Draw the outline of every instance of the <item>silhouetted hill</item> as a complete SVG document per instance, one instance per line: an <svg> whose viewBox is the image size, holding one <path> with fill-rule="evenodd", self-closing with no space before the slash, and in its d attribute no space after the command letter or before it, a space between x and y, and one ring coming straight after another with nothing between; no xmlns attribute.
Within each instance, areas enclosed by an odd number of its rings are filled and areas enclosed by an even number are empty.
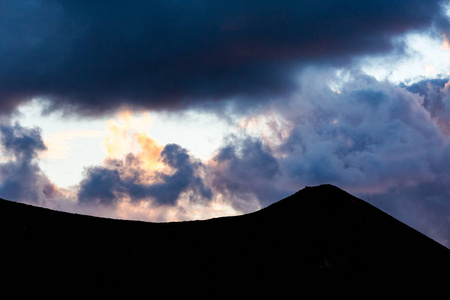
<svg viewBox="0 0 450 300"><path fill-rule="evenodd" d="M68 287L79 290L101 287L110 292L121 288L164 295L217 298L242 297L312 298L341 297L356 299L410 299L448 295L450 260L450 250L365 202L331 185L324 185L304 189L289 197L251 214L200 221L165 223L151 223L98 218L54 211L4 200L0 200L0 221L2 272L7 278L3 282L43 284Z"/></svg>

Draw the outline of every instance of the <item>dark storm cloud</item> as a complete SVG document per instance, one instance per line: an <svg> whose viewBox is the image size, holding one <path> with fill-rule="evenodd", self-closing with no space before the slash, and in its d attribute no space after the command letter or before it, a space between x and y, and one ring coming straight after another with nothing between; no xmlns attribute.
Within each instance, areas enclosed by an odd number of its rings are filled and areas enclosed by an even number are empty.
<svg viewBox="0 0 450 300"><path fill-rule="evenodd" d="M438 79L424 80L416 83L410 86L405 87L410 91L418 94L423 97L423 105L426 110L430 112L431 116L436 120L439 125L445 132L445 133L450 134L450 84L446 85L449 80L448 78L446 79Z"/></svg>
<svg viewBox="0 0 450 300"><path fill-rule="evenodd" d="M246 206L249 206L246 202L250 196L255 195L259 201L261 205L265 206L285 195L278 190L276 179L279 172L279 167L277 159L271 154L271 150L264 146L260 140L253 138L247 137L242 140L235 138L229 138L229 143L220 149L217 154L213 157L214 173L214 179L212 185L216 190L228 196L233 206L240 211L247 211Z"/></svg>
<svg viewBox="0 0 450 300"><path fill-rule="evenodd" d="M47 149L43 141L41 136L41 132L40 128L27 128L23 127L17 122L13 125L0 125L0 142L3 147L4 151L7 154L14 156L17 160L21 160L29 162L32 159L36 157L39 152Z"/></svg>
<svg viewBox="0 0 450 300"><path fill-rule="evenodd" d="M60 109L88 114L97 114L125 104L155 109L175 109L205 101L238 97L242 99L262 99L289 93L296 84L294 73L298 66L310 62L343 63L355 55L378 54L394 49L392 38L412 30L424 30L432 25L443 28L448 24L443 17L440 1L260 1L46 1L26 1L4 0L0 5L0 111L6 113L30 97L42 96L49 99L47 110Z"/></svg>
<svg viewBox="0 0 450 300"><path fill-rule="evenodd" d="M106 204L108 205L116 201L116 192L122 190L123 183L121 179L117 170L113 170L100 166L91 167L86 170L85 177L80 184L80 189L78 193L78 199L82 202L86 202L91 200L95 200L102 204Z"/></svg>
<svg viewBox="0 0 450 300"><path fill-rule="evenodd" d="M138 157L130 154L123 160L107 160L105 166L97 166L88 168L85 173L85 178L81 181L78 194L78 198L81 203L100 203L106 205L113 205L121 201L124 197L128 197L133 201L139 201L152 198L154 205L176 205L181 193L188 190L193 191L195 195L202 199L210 199L212 195L210 188L205 185L202 179L198 174L199 169L203 167L201 163L195 160L188 154L186 150L175 144L168 144L164 148L160 156L161 161L171 168L172 171L168 174L159 172L152 177L141 167L141 163ZM197 200L193 198L189 200Z"/></svg>
<svg viewBox="0 0 450 300"><path fill-rule="evenodd" d="M167 144L161 154L161 160L167 165L176 170L176 172L172 174L162 174L159 176L162 183L153 185L151 189L151 194L162 203L172 204L176 202L180 193L188 188L192 189L203 198L211 198L212 194L210 188L205 186L202 179L195 172L204 165L198 161L196 161L190 157L186 150L175 144Z"/></svg>
<svg viewBox="0 0 450 300"><path fill-rule="evenodd" d="M37 202L42 198L47 197L52 197L56 192L52 190L53 186L45 175L41 171L35 159L40 152L47 149L41 136L41 130L38 128L29 128L21 126L18 122L13 125L9 124L0 124L0 149L3 155L9 158L8 162L0 163L0 197L16 201Z"/></svg>

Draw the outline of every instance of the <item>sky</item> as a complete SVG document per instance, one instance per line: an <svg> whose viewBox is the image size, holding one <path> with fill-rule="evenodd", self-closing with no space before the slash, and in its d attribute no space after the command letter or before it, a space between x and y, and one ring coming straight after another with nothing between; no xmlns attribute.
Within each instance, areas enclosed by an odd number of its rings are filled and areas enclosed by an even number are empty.
<svg viewBox="0 0 450 300"><path fill-rule="evenodd" d="M450 248L450 3L446 1L269 1L213 1L191 0L139 1L107 1L3 0L0 4L0 183L0 198L72 212L108 217L162 222L211 218L252 212L290 195L306 186L331 183L365 200Z"/></svg>

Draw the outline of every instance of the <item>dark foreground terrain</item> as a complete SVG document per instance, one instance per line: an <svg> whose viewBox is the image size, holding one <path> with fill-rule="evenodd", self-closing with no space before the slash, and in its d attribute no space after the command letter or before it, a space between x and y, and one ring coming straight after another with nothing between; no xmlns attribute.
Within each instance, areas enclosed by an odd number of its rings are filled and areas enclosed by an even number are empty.
<svg viewBox="0 0 450 300"><path fill-rule="evenodd" d="M198 221L169 223L151 223L105 219L53 211L0 199L0 252L2 281L3 287L15 283L26 288L31 284L55 288L64 287L66 292L101 288L110 293L122 289L170 298L178 297L209 298L297 298L312 299L334 297L358 299L432 299L449 297L450 277L450 250L363 201L331 185L304 188L291 196L257 212L241 216Z"/></svg>

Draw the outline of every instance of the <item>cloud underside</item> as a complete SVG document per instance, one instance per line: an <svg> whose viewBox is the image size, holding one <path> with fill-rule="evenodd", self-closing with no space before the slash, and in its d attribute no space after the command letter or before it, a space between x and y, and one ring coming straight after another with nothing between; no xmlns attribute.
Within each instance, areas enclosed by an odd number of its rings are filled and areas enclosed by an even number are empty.
<svg viewBox="0 0 450 300"><path fill-rule="evenodd" d="M394 39L408 32L432 30L440 34L449 28L441 1L282 1L230 1L222 2L200 1L110 1L107 5L98 1L22 1L6 0L1 3L0 16L4 25L0 29L0 66L0 113L10 113L21 103L40 96L46 99L48 112L57 109L84 115L102 114L124 105L151 109L176 110L198 105L209 106L211 101L239 98L238 104L244 106L276 97L288 95L297 87L296 76L299 68L311 64L349 65L356 57L402 51L402 45Z"/></svg>
<svg viewBox="0 0 450 300"><path fill-rule="evenodd" d="M210 189L205 186L202 179L197 174L200 168L204 167L202 163L193 159L186 150L175 144L170 144L165 146L160 155L159 159L169 167L171 168L171 174L166 174L159 171L152 175L142 167L142 161L136 156L132 154L128 154L124 160L109 160L105 161L105 166L90 167L85 172L85 178L80 184L80 188L78 194L78 199L83 203L94 201L104 205L114 205L119 201L125 197L132 201L151 200L154 205L175 205L181 193L189 189L200 199L210 199L212 193Z"/></svg>

